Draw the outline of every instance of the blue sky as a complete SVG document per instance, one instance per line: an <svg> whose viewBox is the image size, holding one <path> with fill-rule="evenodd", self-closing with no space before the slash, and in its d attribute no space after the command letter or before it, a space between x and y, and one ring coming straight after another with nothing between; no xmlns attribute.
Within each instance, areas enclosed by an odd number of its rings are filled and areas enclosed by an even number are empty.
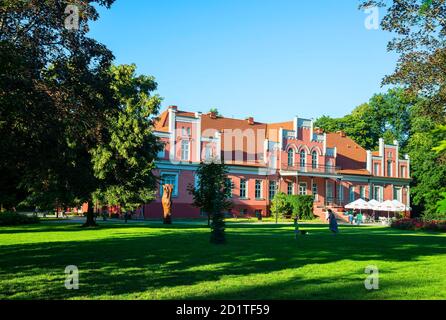
<svg viewBox="0 0 446 320"><path fill-rule="evenodd" d="M91 25L91 36L105 44L113 51L117 63L135 63L138 67L138 72L155 76L159 85L158 92L164 99L163 106L176 105L181 109L206 112L212 107L217 107L222 114L229 117L241 117L254 116L256 120L265 122L286 121L295 116L316 118L322 115L341 116L348 113L356 106L367 101L375 93L384 91L380 84L383 77L394 69L397 56L386 52L386 46L391 34L382 30L367 30L364 25L366 14L358 9L359 0L321 0L315 1L285 0L117 0L110 10L100 9L100 20Z"/></svg>

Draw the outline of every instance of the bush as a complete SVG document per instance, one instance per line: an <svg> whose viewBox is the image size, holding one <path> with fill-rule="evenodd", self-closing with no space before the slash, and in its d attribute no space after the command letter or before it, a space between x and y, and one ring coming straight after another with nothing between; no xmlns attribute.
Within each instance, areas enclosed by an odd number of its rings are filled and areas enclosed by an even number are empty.
<svg viewBox="0 0 446 320"><path fill-rule="evenodd" d="M276 218L276 222L278 220L279 216L284 217L291 215L293 208L289 201L288 197L285 193L279 192L274 197L271 203L271 209L272 215Z"/></svg>
<svg viewBox="0 0 446 320"><path fill-rule="evenodd" d="M34 216L29 216L22 214L11 212L2 212L4 213L0 213L0 226L8 226L17 225L32 224L39 223L40 221L38 217Z"/></svg>
<svg viewBox="0 0 446 320"><path fill-rule="evenodd" d="M271 207L271 211L274 217L278 218L279 216L286 217L292 216L296 217L297 216L301 219L306 220L310 220L314 218L313 207L314 201L313 196L309 195L287 195L284 193L278 193L272 201Z"/></svg>
<svg viewBox="0 0 446 320"><path fill-rule="evenodd" d="M309 195L288 195L288 201L291 205L293 209L292 210L293 216L298 216L300 220L301 219L306 220L312 220L314 217L313 209L314 201L313 196Z"/></svg>
<svg viewBox="0 0 446 320"><path fill-rule="evenodd" d="M390 227L402 230L412 230L416 231L420 230L433 231L446 232L446 220L434 220L426 221L418 219L413 219L406 218L393 221Z"/></svg>

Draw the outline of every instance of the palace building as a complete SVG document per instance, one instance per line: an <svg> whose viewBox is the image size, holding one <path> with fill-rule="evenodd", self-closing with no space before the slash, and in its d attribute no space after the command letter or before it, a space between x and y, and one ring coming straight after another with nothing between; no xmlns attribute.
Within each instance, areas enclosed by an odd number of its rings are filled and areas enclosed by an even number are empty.
<svg viewBox="0 0 446 320"><path fill-rule="evenodd" d="M383 139L379 139L379 151L365 150L342 132L329 133L314 127L312 120L295 117L290 121L279 123L258 123L251 117L244 119L235 119L218 116L212 112L205 114L198 112L181 111L175 106L171 106L157 118L155 125L155 133L164 144L164 150L159 153L155 175L161 177L156 199L142 208L142 212L145 218L162 218L161 192L164 183L173 185L172 210L172 218L197 218L203 215L200 210L192 205L192 196L188 193L187 186L196 184L195 172L200 162L213 159L221 160L228 165L230 178L233 186L232 195L233 207L230 213L239 216L269 215L271 201L277 192L292 194L312 195L314 199L314 214L322 216L324 209L330 208L338 210L348 203L360 198L367 200L374 199L380 201L396 199L410 207L410 161L407 155L400 155L397 140L391 145L385 144Z"/></svg>

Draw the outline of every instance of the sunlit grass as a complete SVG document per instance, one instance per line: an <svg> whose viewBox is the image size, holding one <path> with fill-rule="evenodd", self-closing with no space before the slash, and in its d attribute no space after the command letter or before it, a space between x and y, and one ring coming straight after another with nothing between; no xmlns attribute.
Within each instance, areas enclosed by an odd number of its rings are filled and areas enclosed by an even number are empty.
<svg viewBox="0 0 446 320"><path fill-rule="evenodd" d="M308 224L300 227L309 231L309 235L294 239L293 227L289 224L255 224L227 223L227 245L219 246L209 244L209 230L205 225L178 222L168 227L157 223L101 223L101 228L84 230L77 224L46 222L39 225L0 228L0 299L294 299L446 299L446 236L441 234L408 232L380 227L361 227L341 226L339 236L331 235L326 225ZM380 290L369 291L364 288L365 267L376 264L380 273ZM76 265L80 271L80 290L67 290L64 286L66 265Z"/></svg>

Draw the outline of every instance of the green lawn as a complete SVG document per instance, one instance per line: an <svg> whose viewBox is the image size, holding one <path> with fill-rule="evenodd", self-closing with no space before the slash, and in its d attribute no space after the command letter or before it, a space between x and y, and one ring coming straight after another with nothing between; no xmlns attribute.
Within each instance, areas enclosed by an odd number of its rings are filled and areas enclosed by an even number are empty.
<svg viewBox="0 0 446 320"><path fill-rule="evenodd" d="M99 230L83 230L76 224L46 222L36 225L0 228L0 299L261 299L446 299L446 234L405 232L381 227L360 227L340 226L340 235L334 236L329 233L326 225L310 224L303 226L310 234L295 241L291 225L229 223L227 229L227 245L217 246L209 244L209 230L203 226L188 223L166 226L156 223L103 223ZM364 288L365 268L370 265L378 266L380 273L380 290L369 291ZM80 290L67 290L64 286L66 265L77 265L80 271Z"/></svg>

